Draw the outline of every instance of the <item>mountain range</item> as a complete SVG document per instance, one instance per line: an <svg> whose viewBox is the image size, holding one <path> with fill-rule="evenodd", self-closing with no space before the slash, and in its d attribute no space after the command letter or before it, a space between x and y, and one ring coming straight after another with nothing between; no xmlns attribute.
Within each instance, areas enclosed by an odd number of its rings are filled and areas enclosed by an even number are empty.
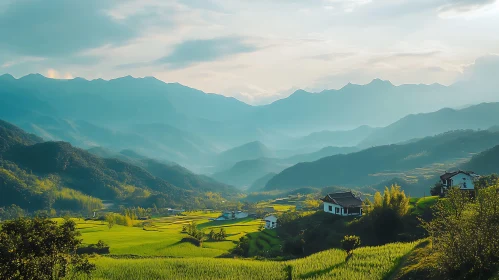
<svg viewBox="0 0 499 280"><path fill-rule="evenodd" d="M384 127L410 114L433 112L445 108L455 108L483 101L499 101L493 91L496 81L479 79L478 75L450 86L438 85L396 85L377 79L366 85L349 84L339 90L327 90L317 93L298 90L288 97L263 106L251 106L235 99L216 94L207 93L175 83L165 83L152 77L136 78L129 76L108 81L100 79L90 81L80 78L65 80L48 79L38 74L27 75L18 79L6 74L0 77L0 117L48 140L69 142L83 148L99 146L118 150L130 148L150 157L160 156L164 160L176 162L197 172L211 173L220 153L251 142L263 142L274 154L265 157L284 157L316 151L327 146L353 146L368 147L372 145L386 144L377 127ZM428 132L414 133L413 137L423 137L435 134L429 127ZM247 158L240 158L225 166L232 165ZM474 95L467 94L472 87ZM282 156L280 151L290 151ZM366 139L373 133L372 140ZM398 140L393 136L390 141Z"/></svg>
<svg viewBox="0 0 499 280"><path fill-rule="evenodd" d="M149 207L155 204L162 207L169 206L184 206L192 205L194 200L208 192L220 193L227 198L237 196L238 192L234 187L220 183L208 177L195 174L180 166L146 158L128 150L122 151L120 156L114 157L112 152L94 148L94 152L110 156L100 157L65 142L45 142L40 138L26 132L4 121L0 121L0 188L2 195L0 206L15 204L27 209L34 210L51 208L81 210L99 206L100 200L108 200L118 203L130 203Z"/></svg>
<svg viewBox="0 0 499 280"><path fill-rule="evenodd" d="M175 83L166 83L151 77L141 78L126 77L109 80L87 80L80 78L65 80L50 79L34 73L17 79L9 75L0 76L0 117L41 138L58 144L54 147L42 142L40 138L33 143L23 144L28 148L10 147L6 140L0 143L5 156L19 157L27 153L35 153L41 147L58 151L46 156L64 155L76 147L91 151L94 155L78 157L107 170L110 159L136 166L158 180L162 180L179 189L189 191L237 192L231 185L257 190L266 184L266 189L283 189L306 186L341 185L375 185L399 176L404 177L409 169L438 164L449 166L458 164L457 158L450 155L440 155L434 146L421 144L430 139L440 139L441 133L462 129L482 130L499 125L499 103L477 103L485 101L499 101L496 92L498 81L473 72L467 78L448 86L438 84L426 85L418 84L394 85L390 82L377 79L366 85L349 84L339 90L326 90L316 93L298 90L288 97L263 106L252 106L229 97L204 92ZM467 160L474 154L492 147L492 143L482 144L455 153ZM385 153L387 157L383 159L376 149ZM458 149L459 142L448 143ZM21 169L27 168L24 163L19 162ZM477 61L476 69L485 62ZM102 161L94 161L95 153ZM358 170L353 177L349 170ZM373 166L366 167L363 160Z"/></svg>
<svg viewBox="0 0 499 280"><path fill-rule="evenodd" d="M380 184L395 177L401 177L425 181L429 178L438 178L436 176L447 168L456 168L476 154L496 146L499 142L499 133L486 130L481 131L465 130L459 130L444 133L404 144L396 144L379 146L348 154L335 155L312 162L296 164L271 178L265 188L266 190L283 189L293 189L303 187L316 187L339 186L356 187ZM422 194L423 188L417 194Z"/></svg>

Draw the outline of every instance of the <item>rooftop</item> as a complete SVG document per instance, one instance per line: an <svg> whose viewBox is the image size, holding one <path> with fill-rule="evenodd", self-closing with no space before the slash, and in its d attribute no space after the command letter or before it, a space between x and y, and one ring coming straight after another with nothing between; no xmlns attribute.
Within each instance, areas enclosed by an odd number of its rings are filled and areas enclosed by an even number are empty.
<svg viewBox="0 0 499 280"><path fill-rule="evenodd" d="M347 192L338 192L329 194L321 201L333 203L339 205L343 207L361 207L362 205L362 200L354 195L351 191Z"/></svg>

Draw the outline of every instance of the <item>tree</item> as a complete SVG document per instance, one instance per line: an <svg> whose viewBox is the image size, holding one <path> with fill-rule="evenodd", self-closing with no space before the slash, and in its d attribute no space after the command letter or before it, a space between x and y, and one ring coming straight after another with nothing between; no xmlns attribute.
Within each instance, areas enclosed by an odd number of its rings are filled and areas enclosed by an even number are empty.
<svg viewBox="0 0 499 280"><path fill-rule="evenodd" d="M304 204L304 206L308 209L316 209L320 206L320 202L318 200L314 199L307 199L303 202Z"/></svg>
<svg viewBox="0 0 499 280"><path fill-rule="evenodd" d="M365 199L362 204L362 213L366 214L364 215L369 215L369 214L372 210L373 205L369 198L365 198Z"/></svg>
<svg viewBox="0 0 499 280"><path fill-rule="evenodd" d="M29 219L21 218L16 220L5 222L2 226L0 233L0 279L59 279L80 274L89 274L95 269L94 265L89 263L85 257L75 254L76 250L81 243L81 239L78 239L79 233L76 229L76 224L70 220L65 222L59 226L56 222L41 218Z"/></svg>
<svg viewBox="0 0 499 280"><path fill-rule="evenodd" d="M428 222L422 222L424 227L428 232L432 241L432 254L439 260L438 271L442 278L457 279L487 279L495 271L499 264L499 219L499 186L493 186L479 189L475 199L471 199L468 193L462 191L457 188L451 188L447 194L447 199L439 200L434 207L434 219Z"/></svg>
<svg viewBox="0 0 499 280"><path fill-rule="evenodd" d="M439 181L440 182L435 183L434 188L433 186L430 190L430 194L433 196L441 195L442 194L443 184L443 183Z"/></svg>
<svg viewBox="0 0 499 280"><path fill-rule="evenodd" d="M108 224L108 228L110 229L115 225L116 221L116 219L113 213L110 213L106 215L106 220Z"/></svg>
<svg viewBox="0 0 499 280"><path fill-rule="evenodd" d="M360 246L361 242L359 237L354 235L349 235L351 236L346 235L348 236L344 236L343 240L341 242L342 247L347 253L347 255L350 255L354 249Z"/></svg>

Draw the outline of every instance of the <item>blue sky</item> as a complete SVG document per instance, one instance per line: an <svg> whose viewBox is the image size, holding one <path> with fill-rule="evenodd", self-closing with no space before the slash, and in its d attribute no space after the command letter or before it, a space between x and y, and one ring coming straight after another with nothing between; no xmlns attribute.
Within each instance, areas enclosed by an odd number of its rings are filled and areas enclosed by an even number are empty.
<svg viewBox="0 0 499 280"><path fill-rule="evenodd" d="M319 91L323 89L338 88L349 82L364 84L375 78L388 79L394 84L413 83L435 83L449 84L463 77L477 58L492 54L499 54L499 2L494 0L238 0L52 0L0 0L0 73L10 73L17 77L36 72L55 78L83 77L88 79L101 78L106 79L128 75L139 77L154 76L167 82L177 82L209 92L214 92L235 97L250 103L265 103L287 95L297 88Z"/></svg>

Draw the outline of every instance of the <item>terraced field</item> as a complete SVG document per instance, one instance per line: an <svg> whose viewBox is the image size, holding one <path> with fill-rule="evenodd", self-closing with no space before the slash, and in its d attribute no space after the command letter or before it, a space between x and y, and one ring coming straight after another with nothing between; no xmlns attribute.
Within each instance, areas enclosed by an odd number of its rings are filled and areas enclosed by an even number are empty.
<svg viewBox="0 0 499 280"><path fill-rule="evenodd" d="M190 213L186 216L176 216L153 219L149 222L147 226L132 227L128 227L116 225L110 229L105 222L77 220L77 226L81 233L84 244L94 244L102 240L110 246L110 254L115 255L155 256L170 257L217 257L225 254L236 246L236 242L241 237L250 233L257 232L261 221L254 219L246 219L227 221L210 221L209 219L219 216L220 213L208 213L197 212ZM227 240L214 242L205 241L202 248L193 245L189 243L183 243L179 241L188 235L181 233L183 225L195 221L203 231L208 232L212 229L216 231L222 226L228 235Z"/></svg>
<svg viewBox="0 0 499 280"><path fill-rule="evenodd" d="M92 260L97 264L97 270L93 276L97 279L239 279L343 279L349 280L354 279L358 280L367 279L382 279L388 276L398 265L402 257L409 253L419 243L397 243L376 247L366 247L357 249L351 257L347 259L346 253L342 250L334 249L315 254L305 258L286 262L209 258L154 258L132 259L115 259L107 257L98 257Z"/></svg>

